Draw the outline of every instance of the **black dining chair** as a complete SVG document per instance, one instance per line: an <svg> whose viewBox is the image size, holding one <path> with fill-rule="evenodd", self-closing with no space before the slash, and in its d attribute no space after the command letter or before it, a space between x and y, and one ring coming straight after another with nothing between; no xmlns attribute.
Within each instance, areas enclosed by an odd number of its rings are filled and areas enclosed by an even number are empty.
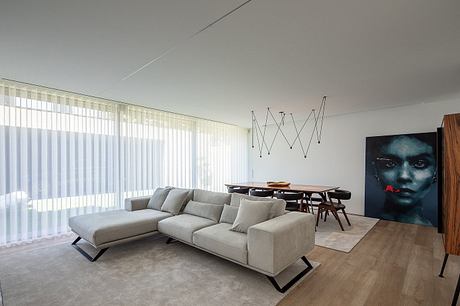
<svg viewBox="0 0 460 306"><path fill-rule="evenodd" d="M287 204L286 205L286 210L297 211L303 211L310 212L308 205L303 205L307 203L306 202L304 198L304 194L301 192L293 192L277 191L274 195L276 198L285 200Z"/></svg>
<svg viewBox="0 0 460 306"><path fill-rule="evenodd" d="M310 210L312 214L314 214L314 210L315 206L317 209L319 205L320 204L326 200L327 199L322 197L326 195L311 193L313 192L304 192L305 199L308 206L309 205L310 206Z"/></svg>
<svg viewBox="0 0 460 306"><path fill-rule="evenodd" d="M320 215L320 213L325 212L324 220L325 222L330 211L332 215L333 215L338 222L343 232L344 228L337 212L341 210L349 226L352 226L345 211L346 206L342 202L342 200L351 200L351 192L346 190L338 189L334 191L327 192L327 196L329 197L329 201L325 201L318 206L318 212L316 226L318 226Z"/></svg>
<svg viewBox="0 0 460 306"><path fill-rule="evenodd" d="M253 196L262 197L273 197L274 193L274 190L266 189L261 189L253 188L249 190L249 195Z"/></svg>
<svg viewBox="0 0 460 306"><path fill-rule="evenodd" d="M228 186L228 193L233 193L246 194L246 196L249 192L249 189L251 189L246 187L232 186Z"/></svg>

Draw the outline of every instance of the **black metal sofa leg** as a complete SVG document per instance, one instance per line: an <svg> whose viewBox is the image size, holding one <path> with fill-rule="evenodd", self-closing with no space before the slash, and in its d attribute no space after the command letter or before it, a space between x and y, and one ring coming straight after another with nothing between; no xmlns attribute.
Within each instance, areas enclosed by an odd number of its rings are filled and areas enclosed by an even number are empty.
<svg viewBox="0 0 460 306"><path fill-rule="evenodd" d="M173 238L169 237L168 238L166 242L166 244L170 244L171 243L176 242L178 241Z"/></svg>
<svg viewBox="0 0 460 306"><path fill-rule="evenodd" d="M77 245L77 242L81 240L81 237L77 237L72 243L71 245L78 251L86 258L91 262L95 262L99 257L101 257L108 248L104 248L99 251L96 255L95 257L92 257Z"/></svg>
<svg viewBox="0 0 460 306"><path fill-rule="evenodd" d="M311 270L313 269L313 267L306 257L304 255L301 259L303 260L307 267L298 274L292 279L284 286L283 285L282 289L276 281L274 277L267 276L267 277L275 288L275 289L281 293L285 293L288 290L298 281L304 276Z"/></svg>
<svg viewBox="0 0 460 306"><path fill-rule="evenodd" d="M443 277L444 272L447 262L449 256L448 252L447 254L446 252L443 260L442 267L440 272L439 277L443 278L444 276Z"/></svg>

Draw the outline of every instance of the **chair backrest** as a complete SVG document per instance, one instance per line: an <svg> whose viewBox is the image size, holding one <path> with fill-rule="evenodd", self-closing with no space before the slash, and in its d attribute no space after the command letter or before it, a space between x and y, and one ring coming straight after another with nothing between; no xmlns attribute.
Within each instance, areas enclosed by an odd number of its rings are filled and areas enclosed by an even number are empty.
<svg viewBox="0 0 460 306"><path fill-rule="evenodd" d="M285 200L286 201L295 201L303 199L303 193L301 192L276 192L275 195L276 198Z"/></svg>
<svg viewBox="0 0 460 306"><path fill-rule="evenodd" d="M228 186L228 193L232 193L247 194L249 193L249 188L236 186Z"/></svg>
<svg viewBox="0 0 460 306"><path fill-rule="evenodd" d="M339 200L339 202L342 200L350 200L351 198L351 192L346 190L338 189L337 190L328 192L329 199L330 198Z"/></svg>
<svg viewBox="0 0 460 306"><path fill-rule="evenodd" d="M272 197L274 193L274 191L272 190L256 189L254 187L252 190L251 188L249 193L251 196L266 197Z"/></svg>

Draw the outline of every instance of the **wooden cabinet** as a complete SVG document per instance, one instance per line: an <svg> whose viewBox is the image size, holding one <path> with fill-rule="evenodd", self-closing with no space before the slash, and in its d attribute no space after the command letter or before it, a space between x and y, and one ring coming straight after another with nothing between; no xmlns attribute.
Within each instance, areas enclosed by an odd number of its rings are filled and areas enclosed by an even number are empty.
<svg viewBox="0 0 460 306"><path fill-rule="evenodd" d="M460 255L460 114L444 115L444 128L442 132L443 141L442 156L443 169L439 169L442 182L442 218L443 226L445 251L447 254Z"/></svg>

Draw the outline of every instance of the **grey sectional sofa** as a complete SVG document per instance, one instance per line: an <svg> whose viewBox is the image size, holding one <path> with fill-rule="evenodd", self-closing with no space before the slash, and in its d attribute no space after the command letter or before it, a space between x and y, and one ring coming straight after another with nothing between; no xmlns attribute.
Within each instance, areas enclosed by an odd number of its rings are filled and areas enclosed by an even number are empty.
<svg viewBox="0 0 460 306"><path fill-rule="evenodd" d="M180 193L184 201L177 201L176 207L171 207L171 200L167 206L152 203L152 199L159 199L154 196L131 198L125 200L125 210L112 211L74 217L68 222L71 228L79 237L71 244L90 261L95 261L111 246L153 235L159 232L169 237L167 243L174 239L221 257L266 275L278 291L284 292L312 268L305 255L314 248L315 230L315 221L313 215L299 212L285 212L285 200L254 197L234 193L230 194L198 190L173 189L176 194ZM249 226L246 232L232 230L242 200L259 201L261 205L270 205L268 220ZM283 287L279 286L274 277L300 259L304 261L306 268ZM95 258L89 255L76 244L82 238L99 251Z"/></svg>

